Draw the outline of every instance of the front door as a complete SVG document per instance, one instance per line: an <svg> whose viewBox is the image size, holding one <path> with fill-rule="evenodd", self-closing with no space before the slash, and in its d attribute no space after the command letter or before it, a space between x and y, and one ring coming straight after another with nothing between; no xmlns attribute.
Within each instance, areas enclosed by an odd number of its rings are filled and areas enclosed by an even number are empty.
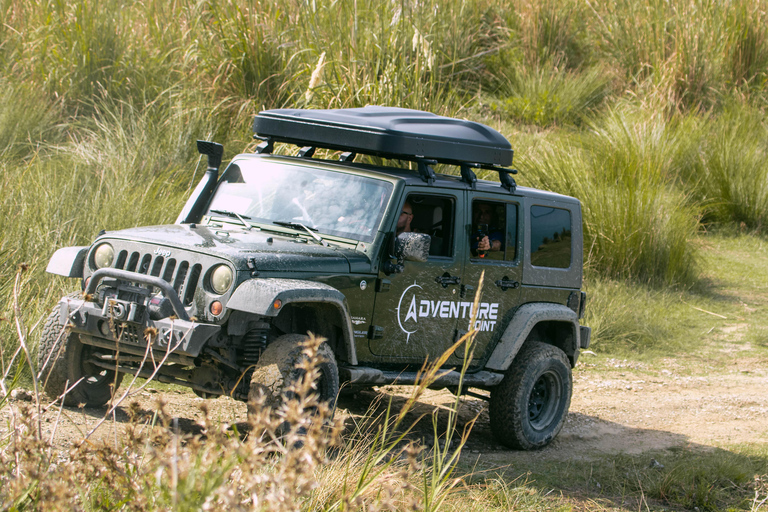
<svg viewBox="0 0 768 512"><path fill-rule="evenodd" d="M453 344L457 323L462 316L462 305L466 316L468 303L464 305L459 298L463 260L457 252L460 224L457 220L463 215L463 191L443 191L439 194L428 188L414 187L408 191L401 207L400 227L411 231L429 234L431 238L430 255L427 262L405 261L403 273L387 275L380 273L377 285L376 307L373 318L373 332L369 333L369 346L377 361L421 365L426 359L434 360Z"/></svg>
<svg viewBox="0 0 768 512"><path fill-rule="evenodd" d="M501 335L506 322L505 315L518 305L520 297L522 270L522 240L520 236L519 220L522 215L519 201L513 196L487 195L478 192L470 194L470 205L466 212L464 220L470 238L464 252L466 260L462 282L464 287L462 293L467 297L463 300L473 300L481 277L484 273L480 302L475 322L476 336L473 347L474 351L471 368L476 369L486 361ZM451 361L458 365L464 357L464 350L458 350ZM470 327L470 321L459 324L459 334L466 333Z"/></svg>

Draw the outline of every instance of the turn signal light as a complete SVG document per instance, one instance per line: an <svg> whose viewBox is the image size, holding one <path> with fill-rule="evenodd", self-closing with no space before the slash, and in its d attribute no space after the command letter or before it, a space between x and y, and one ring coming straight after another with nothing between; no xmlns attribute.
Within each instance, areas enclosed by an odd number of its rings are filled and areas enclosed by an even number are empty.
<svg viewBox="0 0 768 512"><path fill-rule="evenodd" d="M216 316L220 315L223 310L223 307L221 302L219 301L215 301L211 303L210 308L211 313L215 316Z"/></svg>

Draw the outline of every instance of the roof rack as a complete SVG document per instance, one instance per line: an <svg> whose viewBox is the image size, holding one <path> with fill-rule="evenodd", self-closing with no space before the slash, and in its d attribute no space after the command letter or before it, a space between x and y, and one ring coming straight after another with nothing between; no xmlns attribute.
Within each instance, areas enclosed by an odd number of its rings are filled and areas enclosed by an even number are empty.
<svg viewBox="0 0 768 512"><path fill-rule="evenodd" d="M343 151L340 161L352 161L358 153L415 162L420 176L428 185L434 182L435 174L431 166L440 163L460 166L461 179L475 189L477 178L473 169L485 169L498 172L502 187L513 193L517 184L510 175L518 172L505 167L512 164L513 154L510 143L497 131L481 123L440 116L428 112L392 107L368 106L361 108L326 110L277 109L262 111L255 117L253 125L254 137L263 141L257 148L257 153L268 154L273 152L275 142L294 144L300 147L299 157L311 158L317 147Z"/></svg>

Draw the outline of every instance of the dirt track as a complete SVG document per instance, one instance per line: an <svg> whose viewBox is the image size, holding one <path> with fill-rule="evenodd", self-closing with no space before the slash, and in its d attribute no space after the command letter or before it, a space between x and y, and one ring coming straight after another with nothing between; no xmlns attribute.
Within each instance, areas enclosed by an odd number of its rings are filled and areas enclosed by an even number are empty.
<svg viewBox="0 0 768 512"><path fill-rule="evenodd" d="M731 444L768 442L768 371L766 361L755 359L730 359L726 365L715 368L702 367L694 372L676 360L663 361L652 366L585 355L574 373L574 396L566 425L556 440L545 449L527 454L510 451L494 442L489 428L485 401L471 398L462 400L460 424L480 415L465 448L465 457L502 465L528 457L565 460L588 459L600 454L623 453L638 454L646 451L697 445L717 447ZM59 418L59 407L52 407L45 413L43 424L47 434L56 426L55 442L65 448L93 427L105 413L106 409L88 409L64 408ZM158 398L168 403L167 411L179 419L179 425L184 431L195 432L201 415L198 405L204 400L184 391L147 389L138 393L135 398L145 410L152 410ZM379 397L386 401L391 395L395 409L402 405L410 388L384 387L378 392L363 392L352 398L340 399L338 412L351 424ZM429 445L433 442L430 414L451 404L454 396L445 391L428 391L410 415L410 420L426 414L411 437ZM246 405L226 398L207 401L213 415L223 422L245 424ZM116 410L115 421L106 421L93 437L109 439L120 435L121 423L128 421L123 407ZM10 415L12 410L6 407L3 414ZM23 401L13 401L15 407Z"/></svg>

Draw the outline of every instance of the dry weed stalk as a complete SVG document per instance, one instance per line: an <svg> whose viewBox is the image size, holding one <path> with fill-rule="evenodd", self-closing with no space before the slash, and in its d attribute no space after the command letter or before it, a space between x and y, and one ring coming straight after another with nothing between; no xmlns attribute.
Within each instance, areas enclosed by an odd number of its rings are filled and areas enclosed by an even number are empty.
<svg viewBox="0 0 768 512"><path fill-rule="evenodd" d="M80 510L121 508L131 510L259 510L282 511L305 510L435 510L460 480L451 477L468 431L463 434L456 450L449 450L458 404L451 413L444 450L436 442L433 453L427 454L404 438L415 424L406 425L407 414L438 375L451 353L463 345L466 360L470 360L473 332L463 338L433 364L423 366L421 379L400 412L393 415L390 404L374 435L360 430L377 422L375 418L358 430L359 439L345 441L342 436L344 425L327 403L320 401L314 386L320 376L318 350L325 340L309 334L298 366L301 376L292 383L278 407L268 407L266 395L259 396L249 405L248 432L212 420L206 405L202 404L201 434L180 433L178 423L159 400L154 412L143 411L135 401L125 408L130 418L120 439L115 433L114 443L90 440L91 435L111 416L117 430L115 409L147 384L134 389L134 381L122 395L115 398L103 417L68 450L53 443L63 409L60 404L50 435L42 436L42 414L56 402L42 407L36 393L35 410L25 405L10 407L10 431L0 439L0 509ZM34 384L38 382L24 338L19 340L20 350L25 352ZM156 372L166 359L156 361L149 347L143 361L153 361ZM26 333L17 317L20 338ZM0 401L0 411L8 405Z"/></svg>

